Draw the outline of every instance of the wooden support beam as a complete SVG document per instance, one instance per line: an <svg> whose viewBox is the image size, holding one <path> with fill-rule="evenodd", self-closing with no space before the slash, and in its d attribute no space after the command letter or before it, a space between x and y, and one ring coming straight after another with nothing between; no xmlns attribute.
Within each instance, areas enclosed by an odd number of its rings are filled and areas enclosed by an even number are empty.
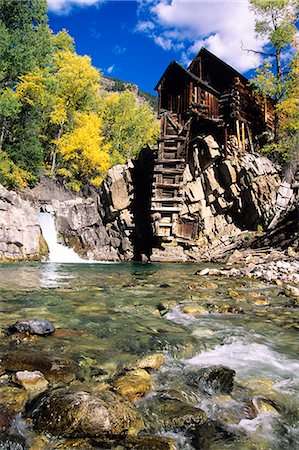
<svg viewBox="0 0 299 450"><path fill-rule="evenodd" d="M178 207L164 207L166 206L162 207L162 206L160 207L153 207L151 208L151 212L179 212L180 210L180 208Z"/></svg>
<svg viewBox="0 0 299 450"><path fill-rule="evenodd" d="M254 146L253 148L252 138L250 130L248 123L246 123L246 131L247 131L249 146L251 154L252 153L254 152Z"/></svg>
<svg viewBox="0 0 299 450"><path fill-rule="evenodd" d="M152 206L154 207L158 207L161 205L154 205L154 203L159 203L166 204L166 203L168 204L163 206L165 206L170 207L182 202L182 198L180 197L167 198L167 197L158 198L152 198Z"/></svg>
<svg viewBox="0 0 299 450"><path fill-rule="evenodd" d="M240 126L239 121L240 120L236 119L236 130L237 136L238 146L239 150L241 146L240 131Z"/></svg>
<svg viewBox="0 0 299 450"><path fill-rule="evenodd" d="M245 125L243 121L242 122L241 126L242 136L242 150L245 154Z"/></svg>

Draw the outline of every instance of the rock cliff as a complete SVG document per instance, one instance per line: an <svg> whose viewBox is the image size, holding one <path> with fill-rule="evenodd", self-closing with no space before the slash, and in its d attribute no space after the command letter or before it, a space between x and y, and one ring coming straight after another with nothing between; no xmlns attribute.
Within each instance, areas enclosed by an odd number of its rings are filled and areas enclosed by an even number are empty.
<svg viewBox="0 0 299 450"><path fill-rule="evenodd" d="M20 196L13 192L6 189L0 185L0 261L13 261L26 259L29 260L40 260L48 251L47 246L41 234L37 212L29 201L23 200Z"/></svg>
<svg viewBox="0 0 299 450"><path fill-rule="evenodd" d="M270 160L257 154L240 152L234 139L228 142L227 154L225 158L213 136L209 135L196 140L189 157L183 176L183 182L181 191L182 201L177 225L174 229L174 239L170 244L162 243L158 249L154 249L153 258L157 260L170 259L174 260L187 259L201 259L203 252L226 246L230 241L245 230L253 230L266 228L275 213L277 192L280 184L280 179L277 169ZM191 226L193 236L189 237Z"/></svg>
<svg viewBox="0 0 299 450"><path fill-rule="evenodd" d="M181 191L181 202L179 220L183 223L191 224L196 230L195 237L186 237L178 223L174 228L174 239L169 245L157 241L154 231L154 221L150 213L151 188L153 165L153 153L148 149L143 151L137 161L111 168L107 176L97 191L89 188L81 196L43 176L36 187L19 195L0 187L0 260L42 259L48 252L39 226L38 213L42 211L54 213L59 241L73 248L81 256L86 259L115 261L150 258L155 261L175 261L198 260L213 250L225 247L237 236L245 230L253 230L267 226L275 214L275 205L280 179L276 168L268 159L252 153L237 153L235 141L229 142L227 158L224 158L218 145L212 136L205 136L194 146L185 169Z"/></svg>

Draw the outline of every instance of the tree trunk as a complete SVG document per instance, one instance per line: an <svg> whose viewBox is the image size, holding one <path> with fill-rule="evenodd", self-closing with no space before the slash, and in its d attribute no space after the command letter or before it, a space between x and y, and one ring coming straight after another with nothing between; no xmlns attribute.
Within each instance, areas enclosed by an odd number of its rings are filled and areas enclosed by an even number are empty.
<svg viewBox="0 0 299 450"><path fill-rule="evenodd" d="M56 167L57 151L57 145L55 145L54 148L52 161L51 168L51 174L54 175ZM64 123L61 124L56 137L56 140L60 139L63 131Z"/></svg>
<svg viewBox="0 0 299 450"><path fill-rule="evenodd" d="M281 84L282 75L281 66L281 53L279 52L277 52L275 57L276 63L276 68L278 85L280 86ZM279 115L276 108L275 107L274 118L274 142L278 143L278 138L279 120ZM277 98L276 101L279 101L280 98ZM279 93L279 97L281 97L281 93Z"/></svg>
<svg viewBox="0 0 299 450"><path fill-rule="evenodd" d="M4 117L2 127L1 126L0 142L0 151L2 151L2 148L5 136L6 120Z"/></svg>

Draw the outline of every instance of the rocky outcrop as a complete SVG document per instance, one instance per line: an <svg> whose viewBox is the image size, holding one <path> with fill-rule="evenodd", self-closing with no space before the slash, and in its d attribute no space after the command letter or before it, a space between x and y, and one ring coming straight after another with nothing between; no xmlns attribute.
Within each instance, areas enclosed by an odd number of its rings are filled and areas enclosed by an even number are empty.
<svg viewBox="0 0 299 450"><path fill-rule="evenodd" d="M172 226L173 234L172 242L164 244L157 241L154 231L155 221L150 212L154 154L150 149L144 149L137 160L124 165L117 165L111 168L98 190L88 188L80 195L55 181L46 177L41 177L40 183L33 189L26 191L20 196L1 187L0 194L0 260L42 259L48 252L39 227L38 212L43 211L54 213L59 242L73 248L83 259L117 261L125 260L180 261L210 259L212 253L221 252L245 230L254 230L267 226L275 214L275 206L280 179L276 168L269 160L257 154L240 152L234 139L229 140L226 156L212 135L195 138L194 147L190 149L180 193L182 199L178 219Z"/></svg>
<svg viewBox="0 0 299 450"><path fill-rule="evenodd" d="M117 165L110 169L98 192L90 189L82 195L78 195L66 187L62 187L54 180L42 177L39 185L24 194L35 204L36 209L55 214L55 224L58 235L58 240L62 243L73 248L79 255L86 259L111 261L130 260L133 256L133 247L129 237L133 228L133 217L131 212L133 197L133 189L131 172L133 167L132 162L125 165Z"/></svg>
<svg viewBox="0 0 299 450"><path fill-rule="evenodd" d="M266 227L271 220L275 213L276 198L280 180L277 169L270 160L257 154L240 152L234 138L229 141L226 156L212 135L196 138L195 143L189 154L189 159L183 175L183 183L181 191L182 199L179 216L177 223L173 228L174 238L172 242L153 252L153 259L162 260L172 260L175 253L176 260L193 259L197 260L202 258L205 251L209 253L218 248L222 249L233 239L245 230L254 230Z"/></svg>
<svg viewBox="0 0 299 450"><path fill-rule="evenodd" d="M40 260L43 256L47 254L47 246L42 236L37 212L29 201L23 200L16 192L9 191L0 185L0 261L23 260Z"/></svg>

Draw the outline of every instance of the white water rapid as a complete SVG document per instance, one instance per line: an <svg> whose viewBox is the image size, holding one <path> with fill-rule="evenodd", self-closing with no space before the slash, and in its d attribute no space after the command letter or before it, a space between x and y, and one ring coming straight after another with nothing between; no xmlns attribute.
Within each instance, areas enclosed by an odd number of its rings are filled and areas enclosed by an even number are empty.
<svg viewBox="0 0 299 450"><path fill-rule="evenodd" d="M86 263L87 261L79 257L79 255L75 253L73 249L65 246L57 242L57 235L55 226L54 215L46 212L43 212L39 214L40 227L41 226L43 236L46 241L48 245L49 251L49 262L62 263Z"/></svg>

